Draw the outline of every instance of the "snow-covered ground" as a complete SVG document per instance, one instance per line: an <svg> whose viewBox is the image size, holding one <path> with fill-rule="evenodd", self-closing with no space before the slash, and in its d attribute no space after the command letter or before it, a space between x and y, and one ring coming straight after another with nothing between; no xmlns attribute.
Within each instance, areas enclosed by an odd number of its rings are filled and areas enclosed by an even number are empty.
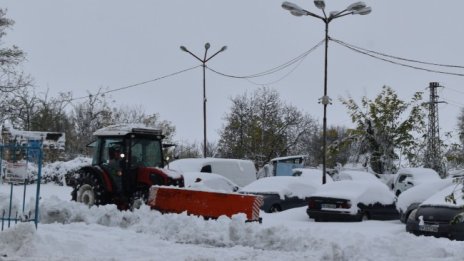
<svg viewBox="0 0 464 261"><path fill-rule="evenodd" d="M121 212L113 205L89 208L78 203L70 201L71 188L51 183L41 185L40 220L37 230L33 223L20 223L5 229L0 234L0 261L13 260L114 260L244 260L422 260L464 260L464 242L451 241L445 238L417 237L405 231L405 225L398 221L367 221L351 223L334 222L330 223L317 223L308 218L305 207L269 214L262 212L263 223L245 223L245 215L237 215L232 218L222 217L217 220L209 220L184 214L161 214L144 206L137 210ZM48 168L60 177L68 170L87 161L80 161L63 166L44 167L46 173ZM6 207L11 186L0 182L0 208ZM26 190L26 209L35 202L31 199L35 194L36 185L27 185ZM21 206L23 186L13 186L15 201Z"/></svg>

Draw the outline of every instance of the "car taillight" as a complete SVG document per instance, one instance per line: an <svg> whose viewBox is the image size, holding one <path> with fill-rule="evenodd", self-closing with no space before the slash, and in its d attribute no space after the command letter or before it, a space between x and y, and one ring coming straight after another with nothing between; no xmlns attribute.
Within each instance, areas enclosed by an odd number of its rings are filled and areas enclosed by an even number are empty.
<svg viewBox="0 0 464 261"><path fill-rule="evenodd" d="M351 207L351 201L346 201L342 203L341 203L339 207L341 208L350 209Z"/></svg>
<svg viewBox="0 0 464 261"><path fill-rule="evenodd" d="M308 208L313 209L317 208L316 207L316 201L314 199L310 199L308 202Z"/></svg>

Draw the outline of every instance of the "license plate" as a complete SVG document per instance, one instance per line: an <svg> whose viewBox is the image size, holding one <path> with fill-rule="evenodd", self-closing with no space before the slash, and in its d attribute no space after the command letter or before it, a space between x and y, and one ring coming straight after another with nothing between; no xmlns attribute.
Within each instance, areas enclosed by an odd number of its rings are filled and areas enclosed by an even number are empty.
<svg viewBox="0 0 464 261"><path fill-rule="evenodd" d="M439 226L437 225L431 225L423 224L425 225L420 225L419 228L420 231L429 232L436 232L434 233L438 232L438 230Z"/></svg>
<svg viewBox="0 0 464 261"><path fill-rule="evenodd" d="M336 208L336 204L321 204L321 208Z"/></svg>

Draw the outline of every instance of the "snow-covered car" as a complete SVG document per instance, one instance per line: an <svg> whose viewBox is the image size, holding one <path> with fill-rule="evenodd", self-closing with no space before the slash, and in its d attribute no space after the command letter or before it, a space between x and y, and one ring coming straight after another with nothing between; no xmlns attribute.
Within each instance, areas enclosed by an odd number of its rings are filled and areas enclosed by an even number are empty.
<svg viewBox="0 0 464 261"><path fill-rule="evenodd" d="M293 169L292 170L292 176L307 176L311 177L312 176L316 177L320 177L322 181L321 174L322 176L322 171L321 169L311 168L295 168Z"/></svg>
<svg viewBox="0 0 464 261"><path fill-rule="evenodd" d="M307 206L307 198L315 192L322 184L322 179L321 175L314 175L310 177L303 176L301 177L295 176L279 176L262 178L255 181L244 187L239 190L239 193L260 195L263 196L263 204L260 208L266 212L277 212L293 208ZM328 178L329 182L331 182L330 176Z"/></svg>
<svg viewBox="0 0 464 261"><path fill-rule="evenodd" d="M227 193L234 192L238 191L240 187L238 185L226 178L221 175L213 173L195 172L184 172L182 174L184 178L184 185L186 188L190 188L198 190L208 191L223 192Z"/></svg>
<svg viewBox="0 0 464 261"><path fill-rule="evenodd" d="M453 178L457 178L464 177L464 169L457 169L453 170L450 170L448 173L448 177Z"/></svg>
<svg viewBox="0 0 464 261"><path fill-rule="evenodd" d="M399 215L396 209L395 204L396 197L387 186L372 174L366 172L354 171L342 171L339 175L341 180L322 185L320 189L308 198L308 205L307 212L308 216L316 221L361 221L366 219L389 220L398 219Z"/></svg>
<svg viewBox="0 0 464 261"><path fill-rule="evenodd" d="M424 182L435 181L440 179L439 174L435 170L428 168L403 168L398 171L392 188L394 192L397 196L408 189L414 186Z"/></svg>
<svg viewBox="0 0 464 261"><path fill-rule="evenodd" d="M458 184L454 184L443 189L433 195L426 200L416 209L411 212L407 220L406 226L406 230L416 235L423 235L439 237L445 237L456 240L464 240L464 211L463 188L462 181Z"/></svg>
<svg viewBox="0 0 464 261"><path fill-rule="evenodd" d="M216 158L186 158L175 160L169 163L165 168L172 169L182 172L196 172L215 173L223 176L240 186L244 186L256 180L256 169L253 161L249 160L236 159Z"/></svg>
<svg viewBox="0 0 464 261"><path fill-rule="evenodd" d="M397 197L396 207L400 215L400 222L406 223L408 217L412 210L418 208L421 203L434 194L448 186L452 185L453 179L449 178L435 181L426 182L413 187L402 193Z"/></svg>

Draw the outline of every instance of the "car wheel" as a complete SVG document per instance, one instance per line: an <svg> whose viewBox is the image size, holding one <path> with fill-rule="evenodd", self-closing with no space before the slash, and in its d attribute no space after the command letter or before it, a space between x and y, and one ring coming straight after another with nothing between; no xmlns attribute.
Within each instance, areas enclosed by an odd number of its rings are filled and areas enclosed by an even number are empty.
<svg viewBox="0 0 464 261"><path fill-rule="evenodd" d="M361 218L360 222L361 221L366 221L370 219L368 212L363 212Z"/></svg>
<svg viewBox="0 0 464 261"><path fill-rule="evenodd" d="M271 206L269 210L270 214L271 213L281 212L282 210L281 206L277 204L275 204Z"/></svg>

